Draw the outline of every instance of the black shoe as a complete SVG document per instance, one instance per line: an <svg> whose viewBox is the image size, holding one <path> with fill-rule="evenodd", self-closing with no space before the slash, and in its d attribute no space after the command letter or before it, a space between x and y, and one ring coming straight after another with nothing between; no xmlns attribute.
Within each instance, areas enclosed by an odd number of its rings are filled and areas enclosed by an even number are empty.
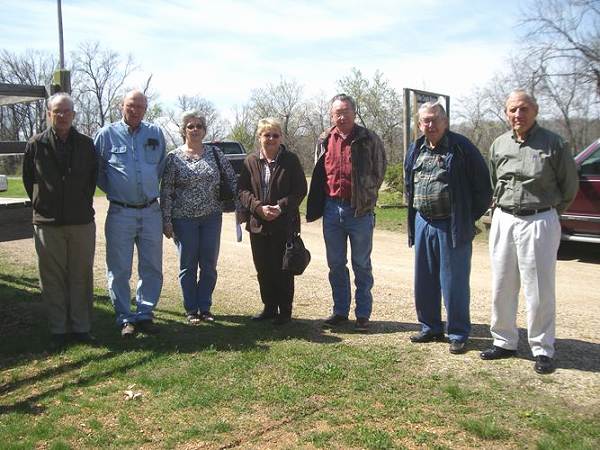
<svg viewBox="0 0 600 450"><path fill-rule="evenodd" d="M342 324L348 321L348 317L335 314L332 314L331 316L326 319L325 318L324 325L327 326L337 326Z"/></svg>
<svg viewBox="0 0 600 450"><path fill-rule="evenodd" d="M410 341L414 343L422 343L437 342L441 342L445 341L443 333L430 333L422 331L418 333L410 336Z"/></svg>
<svg viewBox="0 0 600 450"><path fill-rule="evenodd" d="M290 322L291 322L291 316L285 315L278 315L273 321L272 323L277 326L285 325L286 324Z"/></svg>
<svg viewBox="0 0 600 450"><path fill-rule="evenodd" d="M364 332L368 331L369 327L369 319L365 318L357 318L354 329L360 332Z"/></svg>
<svg viewBox="0 0 600 450"><path fill-rule="evenodd" d="M211 312L207 311L203 312L201 312L199 317L201 321L208 322L213 322L215 321L215 317L214 316Z"/></svg>
<svg viewBox="0 0 600 450"><path fill-rule="evenodd" d="M490 348L480 353L480 358L484 360L492 360L508 358L512 357L516 355L516 350L511 350L502 348L494 345Z"/></svg>
<svg viewBox="0 0 600 450"><path fill-rule="evenodd" d="M462 341L452 340L450 341L449 352L452 354L462 354L466 352L466 341Z"/></svg>
<svg viewBox="0 0 600 450"><path fill-rule="evenodd" d="M88 332L75 332L71 333L71 338L74 342L92 345L96 343L96 340L94 336L93 336Z"/></svg>
<svg viewBox="0 0 600 450"><path fill-rule="evenodd" d="M154 324L152 320L148 319L150 320L145 320L139 321L135 323L135 328L142 333L151 335L158 334L160 330L159 330L158 326Z"/></svg>
<svg viewBox="0 0 600 450"><path fill-rule="evenodd" d="M256 315L252 316L251 320L257 321L261 321L270 319L274 319L277 317L276 310L272 308L268 307L264 307L262 311Z"/></svg>
<svg viewBox="0 0 600 450"><path fill-rule="evenodd" d="M125 323L122 325L121 332L121 337L126 338L130 338L134 337L136 333L136 329L133 323Z"/></svg>
<svg viewBox="0 0 600 450"><path fill-rule="evenodd" d="M547 356L543 355L535 356L535 361L534 369L536 373L541 374L548 374L553 373L555 369L553 359Z"/></svg>

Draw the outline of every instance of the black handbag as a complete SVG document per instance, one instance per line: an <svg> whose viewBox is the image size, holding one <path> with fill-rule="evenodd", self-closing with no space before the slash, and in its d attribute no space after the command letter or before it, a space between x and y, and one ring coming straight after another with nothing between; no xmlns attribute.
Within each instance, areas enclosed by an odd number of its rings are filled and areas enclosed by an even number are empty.
<svg viewBox="0 0 600 450"><path fill-rule="evenodd" d="M298 233L294 233L287 239L285 252L283 257L282 270L290 272L294 275L301 275L309 264L311 258L311 254L306 248L299 234Z"/></svg>
<svg viewBox="0 0 600 450"><path fill-rule="evenodd" d="M235 211L235 195L233 191L232 191L228 182L227 174L223 169L221 164L220 159L213 146L212 150L219 172L219 199L222 204L222 208L223 212L231 212Z"/></svg>

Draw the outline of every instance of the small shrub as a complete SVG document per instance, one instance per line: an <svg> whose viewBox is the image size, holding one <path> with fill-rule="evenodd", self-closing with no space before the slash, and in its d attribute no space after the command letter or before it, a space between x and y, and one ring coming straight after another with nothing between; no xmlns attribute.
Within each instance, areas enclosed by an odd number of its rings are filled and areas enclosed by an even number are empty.
<svg viewBox="0 0 600 450"><path fill-rule="evenodd" d="M397 192L404 192L404 171L402 163L388 165L384 179L386 186L390 191Z"/></svg>

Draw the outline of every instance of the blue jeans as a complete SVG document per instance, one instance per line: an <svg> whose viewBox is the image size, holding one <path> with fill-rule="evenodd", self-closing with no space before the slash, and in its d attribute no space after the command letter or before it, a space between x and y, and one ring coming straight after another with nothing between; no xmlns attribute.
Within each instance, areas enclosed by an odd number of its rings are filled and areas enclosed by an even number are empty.
<svg viewBox="0 0 600 450"><path fill-rule="evenodd" d="M415 276L414 280L415 302L418 320L421 324L423 332L436 334L443 333L444 329L441 318L441 300L442 294L447 315L447 333L449 339L463 342L468 339L471 328L469 307L470 301L470 290L469 283L472 248L471 241L453 248L450 233L450 219L438 220L432 220L426 219L417 213L415 221Z"/></svg>
<svg viewBox="0 0 600 450"><path fill-rule="evenodd" d="M333 313L345 317L349 315L351 300L351 292L349 272L347 265L347 243L349 237L351 248L351 259L355 280L355 314L357 318L370 318L372 307L372 299L371 290L374 283L370 256L372 249L372 241L374 225L374 215L369 213L359 217L354 217L354 210L347 201L328 198L325 204L323 219L323 229L329 273L329 280L331 285L333 298Z"/></svg>
<svg viewBox="0 0 600 450"><path fill-rule="evenodd" d="M111 203L108 212L105 224L107 274L109 294L115 308L117 325L153 319L153 311L159 299L163 281L162 270L162 219L160 205L156 202L150 206L142 209L127 208ZM131 311L131 295L129 282L131 277L134 244L137 248L138 260L138 276L139 280L136 293L136 312Z"/></svg>
<svg viewBox="0 0 600 450"><path fill-rule="evenodd" d="M180 265L179 279L183 295L184 306L186 313L209 312L212 304L212 296L217 280L217 272L216 268L219 254L221 229L222 225L222 214L218 212L204 217L196 218L173 218L174 241L178 249Z"/></svg>

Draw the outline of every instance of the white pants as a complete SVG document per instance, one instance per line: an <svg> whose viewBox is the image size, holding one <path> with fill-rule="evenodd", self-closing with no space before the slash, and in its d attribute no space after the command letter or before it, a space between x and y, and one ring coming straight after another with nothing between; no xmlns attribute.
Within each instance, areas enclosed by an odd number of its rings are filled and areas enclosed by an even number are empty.
<svg viewBox="0 0 600 450"><path fill-rule="evenodd" d="M518 343L518 330L516 322L519 290L522 284L526 303L527 315L528 341L534 356L541 355L553 357L555 336L555 274L557 253L560 242L561 231L558 215L554 209L530 216L518 217L504 212L496 208L493 214L489 243L492 271L492 314L490 331L494 339L494 345L505 349L516 350Z"/></svg>

